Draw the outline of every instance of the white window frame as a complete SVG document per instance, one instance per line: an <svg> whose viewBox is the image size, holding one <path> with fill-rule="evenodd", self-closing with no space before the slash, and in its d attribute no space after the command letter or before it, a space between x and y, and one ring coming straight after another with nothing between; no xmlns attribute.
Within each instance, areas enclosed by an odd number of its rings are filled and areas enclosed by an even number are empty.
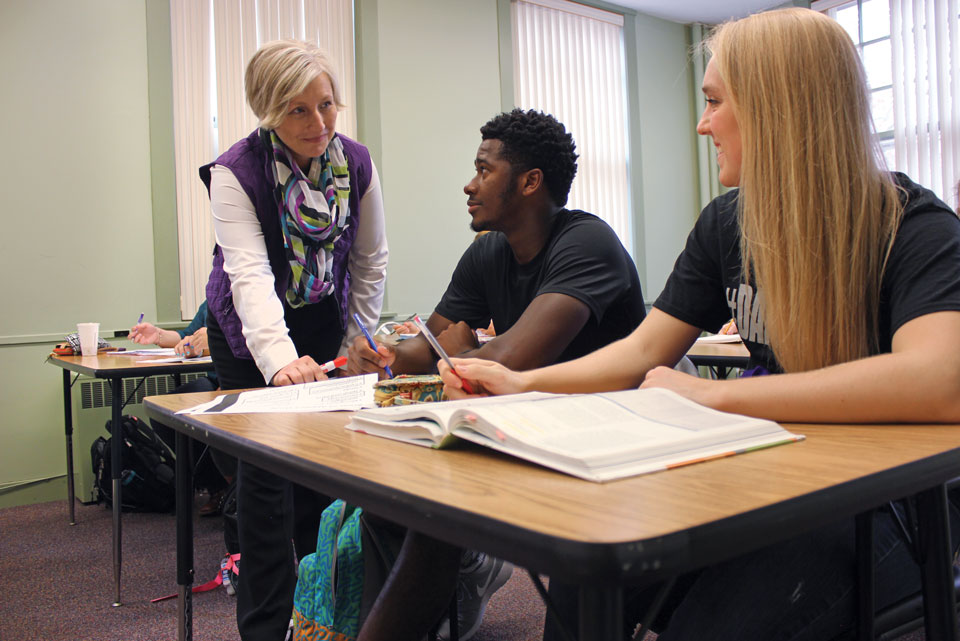
<svg viewBox="0 0 960 641"><path fill-rule="evenodd" d="M630 204L629 160L626 71L622 15L564 0L511 0L514 70L514 93L516 105L524 109L537 109L555 116L573 136L579 153L578 172L572 186L567 206L585 210L602 218L612 227L629 253L633 255L633 219Z"/></svg>
<svg viewBox="0 0 960 641"><path fill-rule="evenodd" d="M960 206L957 184L960 179L960 0L889 0L890 26L887 37L891 42L891 85L871 88L873 93L891 88L893 95L893 129L876 132L889 169L905 172L914 180L931 189L954 209ZM811 4L811 8L834 18L839 9L856 7L862 34L862 3L857 0L820 0ZM865 42L862 37L854 40L862 54L863 48L884 39L880 38Z"/></svg>

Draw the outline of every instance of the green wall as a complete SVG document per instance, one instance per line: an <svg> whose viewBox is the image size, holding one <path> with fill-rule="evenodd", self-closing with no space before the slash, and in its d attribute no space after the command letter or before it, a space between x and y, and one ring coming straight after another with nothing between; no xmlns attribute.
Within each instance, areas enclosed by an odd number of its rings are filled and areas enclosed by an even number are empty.
<svg viewBox="0 0 960 641"><path fill-rule="evenodd" d="M0 13L0 86L4 87L0 118L4 124L5 152L0 159L0 208L5 232L0 237L3 312L0 325L0 505L62 496L65 467L60 371L43 363L51 345L76 328L76 322L97 321L104 332L131 327L141 312L155 318L154 251L149 149L145 11L143 0L38 0L4 3ZM21 483L53 478L13 491Z"/></svg>
<svg viewBox="0 0 960 641"><path fill-rule="evenodd" d="M636 110L634 120L639 126L641 172L639 177L634 173L634 199L642 199L633 207L643 235L635 245L644 249L634 256L639 264L645 300L652 303L661 291L699 211L695 121L693 72L689 54L689 27L638 14L634 23L637 51L635 62L637 94L633 103Z"/></svg>
<svg viewBox="0 0 960 641"><path fill-rule="evenodd" d="M168 0L35 0L30 3L5 3L0 11L0 84L5 88L0 117L6 124L6 152L0 162L0 211L5 223L0 245L4 309L0 323L0 506L64 497L64 461L61 371L43 362L52 345L82 321L99 321L105 333L129 328L141 312L168 325L178 322L168 15ZM370 146L382 178L391 255L385 313L429 312L442 294L455 263L472 238L462 187L470 177L481 125L509 103L510 79L501 74L501 58L510 51L500 43L500 30L509 26L498 0L357 0L358 73L360 138ZM692 100L693 88L687 61L687 28L639 14L628 19L627 52L635 123L632 165L636 235L644 252L638 258L647 300L655 298L696 215ZM77 465L86 465L90 443L76 443Z"/></svg>
<svg viewBox="0 0 960 641"><path fill-rule="evenodd" d="M359 129L363 141L372 119L381 134L374 151L382 182L390 255L385 312L429 314L444 291L450 275L465 247L472 241L463 186L472 177L473 163L480 140L479 127L501 110L496 1L446 2L442 0L406 0L402 2L358 0L364 44L376 36L377 50L371 57L360 51L360 74L370 74L374 65L379 82L375 95L363 94L358 97L366 111L360 114ZM378 111L371 110L368 100L376 102ZM361 90L369 89L361 79Z"/></svg>

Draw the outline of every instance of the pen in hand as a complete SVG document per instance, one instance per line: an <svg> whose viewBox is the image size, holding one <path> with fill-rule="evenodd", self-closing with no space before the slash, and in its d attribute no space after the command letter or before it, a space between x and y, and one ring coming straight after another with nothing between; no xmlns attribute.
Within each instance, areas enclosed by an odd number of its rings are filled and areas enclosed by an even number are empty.
<svg viewBox="0 0 960 641"><path fill-rule="evenodd" d="M475 393L467 381L460 376L455 367L444 350L435 337L418 315L414 315L414 322L428 342L439 356L445 362L452 372L460 381L463 390L469 394Z"/></svg>
<svg viewBox="0 0 960 641"><path fill-rule="evenodd" d="M353 317L363 334L371 349L375 352L377 352L377 346L372 337L360 318L358 313L354 313ZM384 370L388 378L393 378L394 376L392 371L389 366L385 365Z"/></svg>

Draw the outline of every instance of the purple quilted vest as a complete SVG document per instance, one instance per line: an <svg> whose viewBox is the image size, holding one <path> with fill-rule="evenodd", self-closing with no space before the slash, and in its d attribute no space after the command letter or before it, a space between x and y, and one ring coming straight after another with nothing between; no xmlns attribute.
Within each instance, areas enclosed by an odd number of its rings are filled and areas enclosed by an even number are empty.
<svg viewBox="0 0 960 641"><path fill-rule="evenodd" d="M275 280L275 292L286 307L285 294L292 274L285 255L276 199L274 195L272 171L268 164L268 159L257 129L247 137L237 142L214 162L199 168L199 174L209 192L211 169L214 165L224 166L231 170L254 205L264 236L269 261ZM341 134L337 134L343 145L349 169L351 189L349 198L350 216L349 224L335 243L332 274L343 327L347 327L347 311L350 276L347 270L347 259L359 225L359 200L368 188L372 172L372 163L367 148ZM235 357L253 359L242 335L241 323L233 304L229 278L223 268L222 253L218 245L214 252L213 266L206 287L206 296L209 312L214 315Z"/></svg>

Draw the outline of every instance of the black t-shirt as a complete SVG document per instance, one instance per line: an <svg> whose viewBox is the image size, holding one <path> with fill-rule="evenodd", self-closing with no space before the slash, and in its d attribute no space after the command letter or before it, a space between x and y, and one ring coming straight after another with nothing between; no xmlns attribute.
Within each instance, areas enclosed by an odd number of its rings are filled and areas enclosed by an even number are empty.
<svg viewBox="0 0 960 641"><path fill-rule="evenodd" d="M751 355L751 366L761 365L771 372L781 371L767 343L763 312L763 292L741 279L740 233L736 212L738 191L734 190L713 200L702 212L662 292L653 306L680 320L714 333L731 317L736 319L738 329ZM896 172L894 179L903 190L904 213L882 281L879 317L880 351L889 353L893 335L900 326L917 317L934 312L960 310L960 219L930 191L914 183L905 175Z"/></svg>
<svg viewBox="0 0 960 641"><path fill-rule="evenodd" d="M474 328L486 327L492 319L497 333L504 333L514 325L534 298L542 294L561 293L575 298L590 308L590 319L561 355L559 361L571 360L591 352L628 334L639 325L645 315L641 287L635 265L611 228L602 220L591 214L574 210L561 210L556 215L549 239L539 254L527 264L519 265L503 233L497 232L486 234L472 243L461 258L436 312L454 322L464 321Z"/></svg>

